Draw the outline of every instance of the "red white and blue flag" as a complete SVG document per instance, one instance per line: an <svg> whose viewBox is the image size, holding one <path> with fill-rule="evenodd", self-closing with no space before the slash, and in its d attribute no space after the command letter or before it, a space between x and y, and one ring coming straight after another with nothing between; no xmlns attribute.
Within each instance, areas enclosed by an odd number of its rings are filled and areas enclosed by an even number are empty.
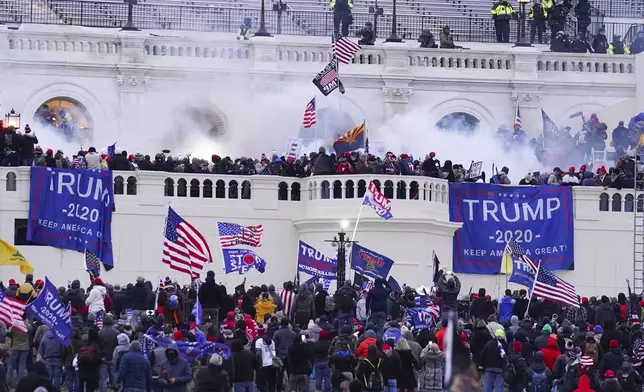
<svg viewBox="0 0 644 392"><path fill-rule="evenodd" d="M166 221L162 262L169 265L171 269L191 275L192 280L200 278L200 274L206 263L212 263L212 258L211 253L206 240L200 232L193 226L177 214L173 209L169 207Z"/></svg>
<svg viewBox="0 0 644 392"><path fill-rule="evenodd" d="M373 182L369 182L363 201L363 205L367 205L373 209L382 219L388 220L392 218L391 209L391 204L390 200L383 195Z"/></svg>
<svg viewBox="0 0 644 392"><path fill-rule="evenodd" d="M305 109L303 122L302 127L305 128L310 128L314 125L316 124L316 101L314 96L309 103L307 105Z"/></svg>
<svg viewBox="0 0 644 392"><path fill-rule="evenodd" d="M9 328L14 328L26 333L28 331L25 323L23 319L26 304L17 298L5 295L4 292L0 291L0 320Z"/></svg>

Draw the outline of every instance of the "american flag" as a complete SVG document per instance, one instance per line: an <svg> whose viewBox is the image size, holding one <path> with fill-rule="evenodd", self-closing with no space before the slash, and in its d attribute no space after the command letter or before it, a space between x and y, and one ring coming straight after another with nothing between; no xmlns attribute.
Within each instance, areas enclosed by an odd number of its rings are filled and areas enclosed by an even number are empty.
<svg viewBox="0 0 644 392"><path fill-rule="evenodd" d="M95 324L96 326L99 330L103 328L104 324L104 313L103 311L99 311L96 313L96 317Z"/></svg>
<svg viewBox="0 0 644 392"><path fill-rule="evenodd" d="M365 280L362 282L361 289L362 289L360 295L361 298L366 296L367 293L373 288L373 284L371 281Z"/></svg>
<svg viewBox="0 0 644 392"><path fill-rule="evenodd" d="M520 109L519 108L517 104L517 106L515 115L514 128L515 129L522 129L522 125L520 113Z"/></svg>
<svg viewBox="0 0 644 392"><path fill-rule="evenodd" d="M303 123L303 128L310 128L314 125L316 124L316 104L315 97L313 97L309 103L307 105L305 109Z"/></svg>
<svg viewBox="0 0 644 392"><path fill-rule="evenodd" d="M169 208L166 220L164 246L162 262L169 265L171 269L188 274L194 279L199 279L205 264L212 262L211 252L205 239L198 230L182 218L171 208Z"/></svg>
<svg viewBox="0 0 644 392"><path fill-rule="evenodd" d="M542 298L547 299L577 308L579 308L576 291L573 285L561 279L541 264L537 265L527 256L516 241L510 240L506 246L506 251L510 252L512 256L530 265L537 273L536 283L534 281L534 289L531 295L535 295Z"/></svg>
<svg viewBox="0 0 644 392"><path fill-rule="evenodd" d="M329 279L324 278L320 278L320 280L323 285L323 289L326 291L328 291L330 287L331 283L331 280Z"/></svg>
<svg viewBox="0 0 644 392"><path fill-rule="evenodd" d="M85 252L85 266L88 273L90 277L90 281L100 276L100 261L96 254L86 249Z"/></svg>
<svg viewBox="0 0 644 392"><path fill-rule="evenodd" d="M322 86L326 86L327 84L331 83L338 78L337 72L335 69L331 69L320 79L320 83Z"/></svg>
<svg viewBox="0 0 644 392"><path fill-rule="evenodd" d="M27 328L23 319L26 304L16 298L5 295L3 291L0 290L0 320L7 326L21 331L27 333Z"/></svg>
<svg viewBox="0 0 644 392"><path fill-rule="evenodd" d="M352 42L348 39L344 38L336 39L332 44L333 53L339 61L345 64L349 64L355 53L361 49L361 46L357 44Z"/></svg>
<svg viewBox="0 0 644 392"><path fill-rule="evenodd" d="M263 233L263 225L253 226L244 226L232 223L217 222L221 247L230 247L238 245L247 245L255 247L261 246L261 237Z"/></svg>

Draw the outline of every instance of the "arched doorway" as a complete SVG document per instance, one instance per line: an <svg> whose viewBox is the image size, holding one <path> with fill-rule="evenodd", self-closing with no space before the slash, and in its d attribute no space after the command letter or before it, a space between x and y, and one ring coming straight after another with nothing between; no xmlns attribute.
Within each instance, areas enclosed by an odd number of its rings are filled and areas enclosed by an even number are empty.
<svg viewBox="0 0 644 392"><path fill-rule="evenodd" d="M86 140L91 140L93 125L91 117L85 106L80 102L68 97L56 97L47 101L40 106L34 115L34 121L42 127L45 127L55 131L58 135L63 137L66 141L73 142L82 142Z"/></svg>
<svg viewBox="0 0 644 392"><path fill-rule="evenodd" d="M476 131L480 125L480 120L471 114L462 112L455 112L442 117L436 124L436 128L443 131L467 133L472 133Z"/></svg>

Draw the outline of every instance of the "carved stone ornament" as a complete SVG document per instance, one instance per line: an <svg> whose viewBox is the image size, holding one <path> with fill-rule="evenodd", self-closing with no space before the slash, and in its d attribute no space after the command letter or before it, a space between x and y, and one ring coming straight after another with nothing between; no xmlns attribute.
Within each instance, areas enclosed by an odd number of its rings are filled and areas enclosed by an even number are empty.
<svg viewBox="0 0 644 392"><path fill-rule="evenodd" d="M516 103L518 101L526 101L524 102L539 101L541 98L541 94L532 92L533 93L529 92L524 93L520 92L519 93L515 92L513 92L511 96L512 101Z"/></svg>
<svg viewBox="0 0 644 392"><path fill-rule="evenodd" d="M148 86L150 79L149 77L140 75L118 75L116 80L117 84L122 87L126 91L145 91L145 88Z"/></svg>
<svg viewBox="0 0 644 392"><path fill-rule="evenodd" d="M385 97L385 102L390 103L409 103L409 97L413 94L413 90L411 88L391 87L383 87L382 92Z"/></svg>

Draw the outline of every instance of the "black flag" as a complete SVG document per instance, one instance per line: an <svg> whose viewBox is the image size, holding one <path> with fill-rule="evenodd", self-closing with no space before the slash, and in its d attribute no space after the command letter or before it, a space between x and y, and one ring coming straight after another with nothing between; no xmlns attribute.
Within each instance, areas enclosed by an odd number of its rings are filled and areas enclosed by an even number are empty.
<svg viewBox="0 0 644 392"><path fill-rule="evenodd" d="M337 69L338 67L338 60L334 57L328 65L313 79L313 83L320 91L323 95L327 96L337 88L339 87L343 94L344 88L339 80Z"/></svg>
<svg viewBox="0 0 644 392"><path fill-rule="evenodd" d="M433 253L433 267L434 271L433 278L433 282L436 286L440 277L440 261L434 251Z"/></svg>

